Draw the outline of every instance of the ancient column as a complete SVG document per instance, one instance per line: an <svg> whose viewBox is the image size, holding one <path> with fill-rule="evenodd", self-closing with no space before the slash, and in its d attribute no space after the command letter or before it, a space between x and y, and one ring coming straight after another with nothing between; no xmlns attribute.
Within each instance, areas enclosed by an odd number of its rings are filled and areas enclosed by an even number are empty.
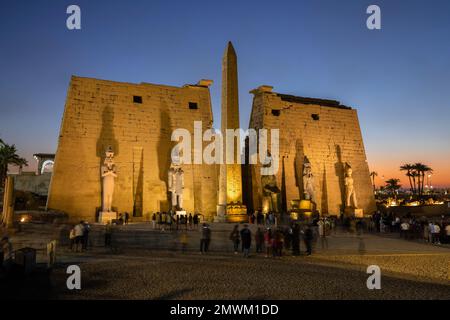
<svg viewBox="0 0 450 320"><path fill-rule="evenodd" d="M4 193L3 208L2 221L2 225L7 228L11 228L13 226L14 214L14 181L13 177L9 176L6 178L5 185Z"/></svg>

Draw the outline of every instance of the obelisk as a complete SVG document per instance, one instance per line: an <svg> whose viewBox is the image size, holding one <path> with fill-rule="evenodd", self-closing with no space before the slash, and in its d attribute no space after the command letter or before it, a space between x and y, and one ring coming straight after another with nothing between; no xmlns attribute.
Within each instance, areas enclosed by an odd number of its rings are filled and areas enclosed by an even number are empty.
<svg viewBox="0 0 450 320"><path fill-rule="evenodd" d="M233 155L226 155L227 138L226 130L231 129L235 130L240 128L239 119L238 77L237 70L237 55L231 42L228 42L222 61L222 79L221 130L223 137L223 162L220 166L219 187L219 195L217 211L217 220L223 221L226 213L226 220L231 221L235 220L230 216L236 213L242 217L242 210L246 207L242 205L242 181L241 164L236 161L238 155L241 151L238 142L240 138L238 134L234 136L234 146ZM227 158L233 158L233 164L226 164Z"/></svg>

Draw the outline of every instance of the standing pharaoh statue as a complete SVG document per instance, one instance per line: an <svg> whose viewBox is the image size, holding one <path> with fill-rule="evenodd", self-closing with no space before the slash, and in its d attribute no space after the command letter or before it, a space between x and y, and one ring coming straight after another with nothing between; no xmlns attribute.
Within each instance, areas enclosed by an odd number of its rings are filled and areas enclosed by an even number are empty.
<svg viewBox="0 0 450 320"><path fill-rule="evenodd" d="M312 171L311 164L306 156L304 157L303 172L303 188L304 196L305 200L310 200L314 202L315 201L314 186L314 177L312 173Z"/></svg>
<svg viewBox="0 0 450 320"><path fill-rule="evenodd" d="M183 201L184 179L184 172L181 166L180 156L179 158L178 150L173 150L172 155L172 163L168 173L168 190L171 195L171 209L175 208L176 209L181 210L183 207Z"/></svg>
<svg viewBox="0 0 450 320"><path fill-rule="evenodd" d="M355 190L354 187L354 181L352 175L352 171L351 166L347 163L345 167L345 177L344 184L345 182L346 202L346 207L351 207L353 201L353 207L356 208L358 207L357 203Z"/></svg>
<svg viewBox="0 0 450 320"><path fill-rule="evenodd" d="M102 207L103 212L112 212L112 203L114 190L114 186L115 182L114 180L117 176L115 168L115 164L113 159L114 157L114 153L111 147L109 147L105 154L105 158L103 166L101 167L102 185L103 188Z"/></svg>
<svg viewBox="0 0 450 320"><path fill-rule="evenodd" d="M264 173L261 177L261 183L263 191L263 211L270 211L278 213L282 212L281 211L281 190L278 188L276 176L274 174L270 174L264 175ZM271 168L273 159L269 151L267 151L267 156L264 165L263 163L263 168Z"/></svg>

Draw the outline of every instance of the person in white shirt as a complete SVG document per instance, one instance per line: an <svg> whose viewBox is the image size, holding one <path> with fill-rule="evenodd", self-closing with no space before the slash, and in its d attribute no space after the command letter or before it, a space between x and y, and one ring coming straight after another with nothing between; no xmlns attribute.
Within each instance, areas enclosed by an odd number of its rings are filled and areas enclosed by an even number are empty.
<svg viewBox="0 0 450 320"><path fill-rule="evenodd" d="M440 244L440 226L437 224L433 224L433 228L432 235L433 243L438 244Z"/></svg>
<svg viewBox="0 0 450 320"><path fill-rule="evenodd" d="M405 238L406 239L407 237L410 225L405 220L402 224L401 222L400 229L400 236Z"/></svg>

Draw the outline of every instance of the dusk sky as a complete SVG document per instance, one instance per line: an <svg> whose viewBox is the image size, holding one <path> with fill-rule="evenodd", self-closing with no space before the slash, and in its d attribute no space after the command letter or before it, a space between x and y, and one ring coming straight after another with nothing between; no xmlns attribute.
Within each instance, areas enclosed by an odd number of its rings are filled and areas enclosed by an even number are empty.
<svg viewBox="0 0 450 320"><path fill-rule="evenodd" d="M202 78L215 80L211 89L215 126L220 126L220 101L221 59L228 40L232 41L238 56L241 127L248 128L252 97L249 91L262 84L271 85L276 92L311 97L334 99L357 109L370 169L379 173L378 183L393 177L402 178L403 185L407 188L407 181L397 168L405 162L423 162L434 169L432 186L450 186L450 1L364 1L360 0L332 1L212 1L129 1L2 0L0 4L0 138L17 146L20 154L28 159L34 169L33 152L56 152L59 129L69 82L72 75L136 83L145 82L181 86L187 83L195 83ZM81 30L67 30L66 25L66 7L75 3L81 7ZM381 7L381 30L368 30L366 26L366 9L372 3Z"/></svg>

